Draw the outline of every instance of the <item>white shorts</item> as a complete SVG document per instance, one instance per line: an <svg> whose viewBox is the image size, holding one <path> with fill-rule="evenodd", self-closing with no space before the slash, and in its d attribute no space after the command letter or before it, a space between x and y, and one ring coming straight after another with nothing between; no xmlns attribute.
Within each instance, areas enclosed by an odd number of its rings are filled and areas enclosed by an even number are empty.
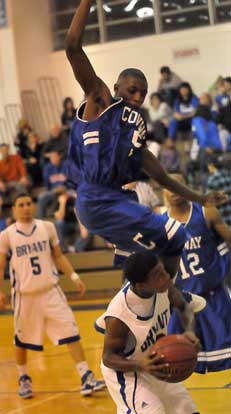
<svg viewBox="0 0 231 414"><path fill-rule="evenodd" d="M144 373L137 373L133 372L125 373L115 371L106 367L101 362L101 369L110 394L117 406L117 414L189 414L198 413L195 405L190 395L183 385L182 383L171 384L166 382L160 381L151 375Z"/></svg>
<svg viewBox="0 0 231 414"><path fill-rule="evenodd" d="M16 345L30 349L39 350L43 350L43 344L44 334L45 332L55 345L60 345L74 342L80 339L79 332L73 313L67 303L66 297L59 286L55 286L45 292L34 294L24 294L16 293L15 301L14 316L15 342Z"/></svg>

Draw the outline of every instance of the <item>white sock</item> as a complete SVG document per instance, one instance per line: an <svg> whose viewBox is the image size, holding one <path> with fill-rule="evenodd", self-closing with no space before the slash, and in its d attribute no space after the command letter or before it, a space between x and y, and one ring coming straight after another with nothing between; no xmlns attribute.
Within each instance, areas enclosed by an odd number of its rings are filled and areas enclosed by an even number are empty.
<svg viewBox="0 0 231 414"><path fill-rule="evenodd" d="M86 372L90 370L88 365L87 361L81 361L80 363L76 364L76 367L79 374L81 378L86 374Z"/></svg>
<svg viewBox="0 0 231 414"><path fill-rule="evenodd" d="M16 365L19 373L19 377L23 376L24 375L28 375L27 370L27 366L26 364L24 365Z"/></svg>

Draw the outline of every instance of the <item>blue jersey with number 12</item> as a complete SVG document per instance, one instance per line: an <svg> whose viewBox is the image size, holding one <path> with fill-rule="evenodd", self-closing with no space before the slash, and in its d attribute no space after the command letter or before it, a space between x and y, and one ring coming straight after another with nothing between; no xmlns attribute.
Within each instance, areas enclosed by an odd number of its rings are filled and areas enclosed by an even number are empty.
<svg viewBox="0 0 231 414"><path fill-rule="evenodd" d="M213 229L208 227L204 214L204 210L202 206L196 203L191 203L191 209L190 216L187 223L185 224L185 228L190 237L185 244L181 258L180 267L176 280L176 285L181 289L187 290L197 294L202 294L212 290L222 283L229 269L230 263L230 256L228 246L220 236Z"/></svg>

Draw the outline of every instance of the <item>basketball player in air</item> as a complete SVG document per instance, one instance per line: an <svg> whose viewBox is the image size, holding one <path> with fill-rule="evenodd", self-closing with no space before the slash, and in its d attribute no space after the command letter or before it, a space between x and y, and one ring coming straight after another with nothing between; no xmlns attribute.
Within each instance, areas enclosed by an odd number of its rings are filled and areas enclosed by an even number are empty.
<svg viewBox="0 0 231 414"><path fill-rule="evenodd" d="M185 242L185 232L183 226L175 220L170 220L152 212L149 208L134 202L133 197L129 191L123 191L121 187L130 182L139 180L143 171L156 180L160 185L180 194L187 199L192 200L207 206L221 203L226 200L226 196L220 192L214 192L204 195L193 191L170 177L161 166L157 159L145 148L146 130L145 124L139 111L147 93L147 81L143 73L137 69L125 69L120 75L114 87L115 98L113 98L107 85L96 74L88 58L82 48L82 40L92 0L82 0L75 14L68 32L66 53L72 66L75 77L86 95L86 101L80 107L70 135L69 152L68 158L69 168L68 176L71 181L78 185L77 210L81 222L90 232L101 236L116 246L115 265L119 265L122 260L134 251L153 250L160 256L167 258L164 262L170 276L174 277L178 267L180 254Z"/></svg>
<svg viewBox="0 0 231 414"><path fill-rule="evenodd" d="M177 309L181 318L185 331L184 335L198 348L199 342L198 338L194 335L194 315L181 293L176 289L164 267L153 252L141 252L130 255L126 260L124 266L124 277L129 281L111 301L105 313L106 330L104 340L104 347L101 368L108 389L117 407L117 414L131 413L148 414L194 414L198 413L192 398L181 383L169 383L164 381L169 376L160 370L167 369L168 364L163 363L163 357L151 353L151 348L158 338L167 334L167 327L170 316L170 306Z"/></svg>
<svg viewBox="0 0 231 414"><path fill-rule="evenodd" d="M231 309L231 300L227 289L223 283L230 269L230 253L229 249L231 245L231 229L222 219L217 209L213 207L203 207L197 203L191 203L180 196L164 189L164 195L168 211L167 216L180 221L184 226L190 238L186 241L181 258L180 265L175 283L180 290L186 290L201 296L207 301L206 308L195 314L196 322L196 331L197 335L200 339L202 348L198 355L198 363L196 369L197 372L204 373L210 371L217 371L231 368L231 325L230 321ZM169 324L169 333L174 333L181 332L181 324L176 313L174 312ZM180 182L184 183L183 176L177 175L174 177Z"/></svg>
<svg viewBox="0 0 231 414"><path fill-rule="evenodd" d="M51 222L33 219L34 209L32 198L25 193L21 193L15 199L13 211L16 222L0 233L0 309L5 306L5 296L1 289L3 281L5 265L8 253L11 252L10 265L10 274L13 292L12 297L14 309L15 347L16 362L19 374L19 395L23 398L33 397L32 382L27 370L27 349L42 351L44 330L56 346L66 344L75 364L82 381L81 395L89 395L105 386L104 381L97 380L88 366L80 340L79 331L74 316L58 283L58 274L57 269L72 279L79 293L83 294L85 290L85 285L74 271L73 267L62 253L60 249L55 226Z"/></svg>

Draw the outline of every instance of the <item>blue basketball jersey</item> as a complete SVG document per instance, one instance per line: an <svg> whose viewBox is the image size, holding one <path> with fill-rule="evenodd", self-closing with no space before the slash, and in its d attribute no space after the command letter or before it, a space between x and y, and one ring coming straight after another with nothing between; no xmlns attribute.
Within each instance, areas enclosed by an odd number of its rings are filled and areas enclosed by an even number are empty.
<svg viewBox="0 0 231 414"><path fill-rule="evenodd" d="M85 104L80 107L70 135L68 162L68 178L77 185L77 192L76 209L81 222L93 234L97 234L109 241L116 247L116 256L115 265L119 266L124 258L133 252L147 249L152 250L159 254L179 255L185 242L185 232L181 224L173 220L154 213L148 208L138 203L134 192L122 190L122 186L129 182L139 180L142 174L142 148L145 144L146 134L146 129L144 121L138 110L126 104L122 99L116 100L94 121L86 121L81 119Z"/></svg>
<svg viewBox="0 0 231 414"><path fill-rule="evenodd" d="M73 182L79 185L78 192L84 192L85 183L89 189L89 185L119 189L126 183L137 180L141 177L142 159L142 148L146 138L146 128L144 120L138 110L126 104L122 99L116 100L96 119L92 121L86 121L82 119L85 103L83 103L79 109L71 131L69 144L68 161L69 165L68 170L69 179Z"/></svg>
<svg viewBox="0 0 231 414"><path fill-rule="evenodd" d="M230 256L228 246L224 241L212 228L210 229L207 224L205 219L203 207L196 203L192 203L190 216L188 221L185 225L185 229L190 236L190 237L186 242L182 253L180 265L176 280L176 286L183 290L183 289L200 295L212 290L222 283L229 269L230 263Z"/></svg>

